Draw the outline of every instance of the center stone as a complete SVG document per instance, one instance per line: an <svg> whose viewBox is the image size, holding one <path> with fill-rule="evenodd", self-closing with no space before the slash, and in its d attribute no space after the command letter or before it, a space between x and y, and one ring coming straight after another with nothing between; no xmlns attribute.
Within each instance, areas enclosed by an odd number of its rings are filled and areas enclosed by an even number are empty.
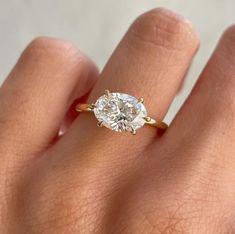
<svg viewBox="0 0 235 234"><path fill-rule="evenodd" d="M146 109L142 103L138 101L135 97L122 93L110 93L102 96L97 100L95 104L94 113L99 122L104 126L112 130L119 132L124 132L126 131L131 132L143 126L145 123L144 117L147 117Z"/></svg>

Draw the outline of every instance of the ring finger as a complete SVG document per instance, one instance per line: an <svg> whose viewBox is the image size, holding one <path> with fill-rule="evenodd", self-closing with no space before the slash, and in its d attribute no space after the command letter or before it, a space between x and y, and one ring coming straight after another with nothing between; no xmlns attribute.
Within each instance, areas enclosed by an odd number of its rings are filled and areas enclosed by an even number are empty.
<svg viewBox="0 0 235 234"><path fill-rule="evenodd" d="M113 92L127 93L136 97L143 97L145 101L145 105L148 111L148 115L159 120L163 119L178 90L184 76L187 71L193 56L198 46L198 39L191 25L188 21L177 15L164 9L155 9L139 17L130 28L126 35L113 54L101 75L101 77L94 88L88 101L93 102L107 89ZM82 157L83 149L94 149L96 153L91 155L101 155L110 159L111 155L129 158L136 155L144 149L154 138L156 131L152 128L142 128L134 138L131 134L119 134L104 128L97 129L94 116L85 114L81 114L68 133L59 144L58 147L65 144L70 146L63 148L78 152L79 150L79 157ZM91 142L97 147L90 147ZM73 155L68 153L66 149L66 155Z"/></svg>

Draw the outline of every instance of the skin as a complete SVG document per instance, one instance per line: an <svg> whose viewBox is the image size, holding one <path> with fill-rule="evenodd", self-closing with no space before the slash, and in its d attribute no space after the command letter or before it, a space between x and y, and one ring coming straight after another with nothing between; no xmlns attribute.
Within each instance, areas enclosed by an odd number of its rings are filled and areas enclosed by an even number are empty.
<svg viewBox="0 0 235 234"><path fill-rule="evenodd" d="M58 39L46 38L35 39L26 49L0 89L0 233L12 234L63 233L102 234L119 233L124 234L137 233L198 233L202 234L235 233L235 97L235 26L226 30L192 92L166 132L161 135L155 128L145 127L139 130L136 135L115 133L105 128L96 128L96 121L93 115L84 113L75 118L71 106L74 100L82 97L90 91L87 102L93 102L106 90L128 93L137 97L143 97L150 116L162 120L180 87L199 45L199 39L189 21L165 9L155 9L140 16L132 25L100 74L91 60L69 43ZM62 124L66 132L59 140L57 136Z"/></svg>

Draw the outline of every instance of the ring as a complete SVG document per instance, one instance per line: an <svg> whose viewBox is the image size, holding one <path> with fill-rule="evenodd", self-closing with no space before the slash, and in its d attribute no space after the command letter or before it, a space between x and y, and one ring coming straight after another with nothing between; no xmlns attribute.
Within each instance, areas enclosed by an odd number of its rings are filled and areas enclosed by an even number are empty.
<svg viewBox="0 0 235 234"><path fill-rule="evenodd" d="M130 132L134 135L136 134L136 130L142 127L146 124L164 130L168 129L168 125L165 123L154 119L148 116L146 109L144 105L144 99L140 98L138 99L134 97L127 94L121 93L112 93L108 90L105 90L104 95L98 98L96 102L92 104L81 103L76 106L76 111L81 112L85 111L88 112L94 112L95 117L98 121L97 125L100 127L104 126L114 131L119 132Z"/></svg>

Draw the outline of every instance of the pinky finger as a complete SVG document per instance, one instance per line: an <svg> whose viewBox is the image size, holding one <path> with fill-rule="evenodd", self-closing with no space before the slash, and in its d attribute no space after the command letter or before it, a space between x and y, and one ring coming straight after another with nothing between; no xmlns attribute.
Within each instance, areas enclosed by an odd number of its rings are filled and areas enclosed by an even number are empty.
<svg viewBox="0 0 235 234"><path fill-rule="evenodd" d="M74 99L85 94L91 88L95 81L98 74L95 65L77 49L69 43L61 40L49 38L38 38L31 43L24 52L11 73L4 83L0 91L0 137L1 141L0 148L0 152L4 152L0 156L1 163L0 167L4 167L4 162L11 164L21 164L31 159L40 152L46 149L56 134L67 111Z"/></svg>

